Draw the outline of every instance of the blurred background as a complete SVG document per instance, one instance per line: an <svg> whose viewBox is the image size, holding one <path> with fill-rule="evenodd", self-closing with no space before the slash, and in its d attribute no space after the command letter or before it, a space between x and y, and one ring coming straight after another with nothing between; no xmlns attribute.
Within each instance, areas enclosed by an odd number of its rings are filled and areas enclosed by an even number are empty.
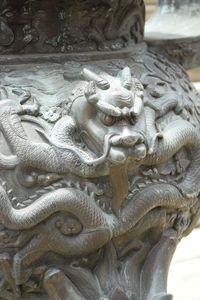
<svg viewBox="0 0 200 300"><path fill-rule="evenodd" d="M199 226L187 237L183 239L179 245L175 254L170 268L168 284L168 292L174 295L173 300L200 300L200 221ZM192 81L200 94L200 67L189 71L188 73ZM145 0L146 6L146 19L148 20L151 16L155 10L158 0Z"/></svg>

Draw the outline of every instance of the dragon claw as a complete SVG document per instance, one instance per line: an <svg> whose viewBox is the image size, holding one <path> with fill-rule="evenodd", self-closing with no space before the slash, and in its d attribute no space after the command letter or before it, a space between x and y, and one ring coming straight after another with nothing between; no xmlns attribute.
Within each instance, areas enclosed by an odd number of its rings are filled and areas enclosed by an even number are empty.
<svg viewBox="0 0 200 300"><path fill-rule="evenodd" d="M19 88L15 88L17 89L13 89L12 92L16 95L21 97L19 101L20 104L24 104L26 102L31 98L31 94L30 91Z"/></svg>
<svg viewBox="0 0 200 300"><path fill-rule="evenodd" d="M20 107L22 108L18 111L18 115L26 115L37 116L39 112L39 105L35 104L31 104L33 105L24 105Z"/></svg>
<svg viewBox="0 0 200 300"><path fill-rule="evenodd" d="M193 190L190 188L184 187L186 186L181 185L180 188L181 191L183 195L186 199L193 199L197 198L199 194L199 190L197 190L193 189Z"/></svg>
<svg viewBox="0 0 200 300"><path fill-rule="evenodd" d="M15 95L19 96L18 103L19 106L17 110L18 115L22 115L29 114L27 115L37 116L39 112L39 106L34 100L34 103L32 104L26 104L27 101L31 99L31 95L30 91L24 89L18 88L20 89L13 89L12 91Z"/></svg>
<svg viewBox="0 0 200 300"><path fill-rule="evenodd" d="M185 193L186 198L190 199L194 199L198 196L198 192L191 192L189 193Z"/></svg>

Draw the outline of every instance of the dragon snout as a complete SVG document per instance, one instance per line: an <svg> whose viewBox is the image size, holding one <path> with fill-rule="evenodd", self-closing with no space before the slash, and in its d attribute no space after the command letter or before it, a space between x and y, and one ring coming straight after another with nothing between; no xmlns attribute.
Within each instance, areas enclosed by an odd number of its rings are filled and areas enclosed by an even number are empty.
<svg viewBox="0 0 200 300"><path fill-rule="evenodd" d="M138 136L124 136L126 137L122 137L122 144L128 146L132 146L136 144L140 139L140 137Z"/></svg>
<svg viewBox="0 0 200 300"><path fill-rule="evenodd" d="M111 145L114 146L121 146L130 147L134 145L139 143L143 143L144 141L141 135L137 134L133 135L121 136L122 135L114 136L111 140Z"/></svg>

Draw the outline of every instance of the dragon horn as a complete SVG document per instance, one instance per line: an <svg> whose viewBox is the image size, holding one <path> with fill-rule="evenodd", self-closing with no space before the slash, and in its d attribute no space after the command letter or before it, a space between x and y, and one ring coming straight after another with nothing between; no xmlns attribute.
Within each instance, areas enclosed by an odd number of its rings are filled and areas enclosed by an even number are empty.
<svg viewBox="0 0 200 300"><path fill-rule="evenodd" d="M126 67L121 71L120 78L121 76L122 86L125 88L129 90L131 90L133 83L132 78L131 71L129 67Z"/></svg>
<svg viewBox="0 0 200 300"><path fill-rule="evenodd" d="M105 79L103 78L99 75L85 68L84 68L82 72L82 74L86 80L93 81L94 81L99 88L103 90L109 89L110 87L110 86L109 82Z"/></svg>
<svg viewBox="0 0 200 300"><path fill-rule="evenodd" d="M85 68L81 71L75 72L73 73L65 71L63 74L64 79L67 80L82 80L91 81L95 82L98 87L103 90L109 89L110 87L110 86L109 82L105 79L103 78L99 75Z"/></svg>

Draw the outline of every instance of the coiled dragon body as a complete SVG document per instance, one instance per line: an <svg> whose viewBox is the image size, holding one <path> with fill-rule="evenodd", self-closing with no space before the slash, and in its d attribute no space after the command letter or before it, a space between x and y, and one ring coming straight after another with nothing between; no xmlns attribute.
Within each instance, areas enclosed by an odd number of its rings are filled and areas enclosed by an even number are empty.
<svg viewBox="0 0 200 300"><path fill-rule="evenodd" d="M21 123L20 115L26 113L37 114L37 107L27 107L7 99L0 101L0 128L16 156L6 157L0 156L0 168L11 168L19 164L24 168L32 168L48 172L63 174L70 172L82 178L98 177L111 175L116 205L113 213L109 215L101 210L94 200L78 190L66 188L51 192L39 198L28 207L21 209L13 208L4 190L0 188L0 212L2 225L13 230L26 230L39 226L41 222L57 213L65 211L75 216L83 226L83 230L77 235L69 238L59 233L54 235L54 242L45 245L44 233L29 238L27 245L14 256L13 269L13 275L17 284L21 284L24 280L21 271L22 264L25 268L31 265L48 251L58 252L65 255L76 256L91 253L104 245L114 237L122 235L133 228L146 214L158 206L177 209L188 207L194 203L199 192L200 172L200 141L198 130L187 121L179 119L166 126L162 133L158 132L155 126L155 113L150 110L144 109L143 98L143 88L140 82L132 78L129 69L126 68L115 78L105 74L105 78L85 69L82 74L89 82L81 99L81 114L76 108L76 102L72 108L72 115L61 118L56 124L50 133L36 129L50 143L30 141ZM188 150L191 162L184 179L178 188L167 184L161 184L145 189L134 197L130 203L120 210L120 206L128 191L128 181L127 168L144 165L149 166L160 164L170 158L183 147ZM83 150L74 140L75 132L81 128L86 132L88 148L93 143L95 149L99 147L101 151L95 155L89 150ZM121 185L115 175L109 170L122 170L123 177ZM126 188L121 192L122 184ZM185 198L194 198L191 202ZM43 250L38 252L38 246Z"/></svg>

